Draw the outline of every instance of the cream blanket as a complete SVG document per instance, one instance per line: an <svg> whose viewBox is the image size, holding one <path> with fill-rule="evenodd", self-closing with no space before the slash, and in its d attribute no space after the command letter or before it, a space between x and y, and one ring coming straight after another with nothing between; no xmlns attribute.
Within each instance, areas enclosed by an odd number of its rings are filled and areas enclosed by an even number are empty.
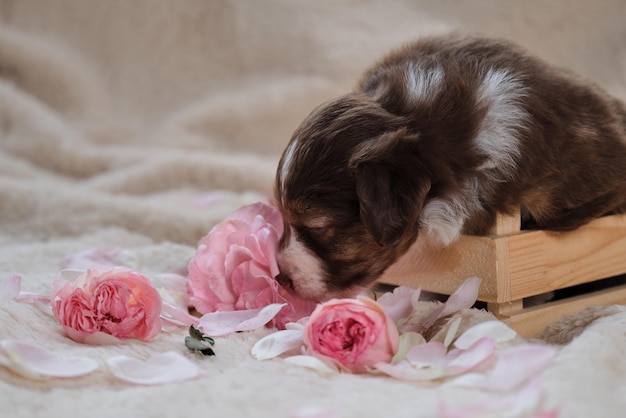
<svg viewBox="0 0 626 418"><path fill-rule="evenodd" d="M118 246L131 249L141 258L141 271L151 276L186 264L198 239L231 210L270 194L277 160L293 129L316 104L350 89L361 70L387 50L422 34L458 28L514 39L545 58L590 77L619 96L626 97L626 8L621 0L460 2L434 0L383 2L361 0L349 1L127 0L0 0L0 279L16 273L23 277L23 290L47 293L65 255L93 247ZM160 335L150 343L128 342L118 346L85 347L68 340L54 320L32 306L9 302L0 305L0 337L36 342L59 353L86 355L101 361L118 353L145 359L151 353L171 350L181 352L200 366L205 376L194 381L153 387L132 386L113 379L106 369L84 378L38 382L25 380L0 367L0 417L170 417L174 416L255 417L292 417L303 408L329 408L340 417L435 417L440 404L460 405L482 397L479 392L440 385L409 384L388 378L345 374L328 377L279 361L256 362L249 354L250 348L267 329L217 339L215 358L200 358L185 350L182 331ZM560 351L552 365L543 373L545 409L559 409L561 417L621 417L626 409L626 311L616 308L613 315L600 319Z"/></svg>

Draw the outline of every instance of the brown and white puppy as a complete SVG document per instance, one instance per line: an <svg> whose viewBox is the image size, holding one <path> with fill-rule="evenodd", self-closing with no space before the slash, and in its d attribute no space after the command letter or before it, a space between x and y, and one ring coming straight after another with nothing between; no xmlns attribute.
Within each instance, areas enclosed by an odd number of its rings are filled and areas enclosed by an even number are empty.
<svg viewBox="0 0 626 418"><path fill-rule="evenodd" d="M493 223L496 212L509 213L521 207L524 228L571 230L601 215L626 209L626 106L597 87L565 71L550 66L507 41L452 35L424 39L393 52L366 72L355 91L317 107L296 130L278 165L274 198L286 221L279 254L280 280L291 284L298 295L318 300L349 295L374 281L419 238L447 246L462 234L484 233Z"/></svg>

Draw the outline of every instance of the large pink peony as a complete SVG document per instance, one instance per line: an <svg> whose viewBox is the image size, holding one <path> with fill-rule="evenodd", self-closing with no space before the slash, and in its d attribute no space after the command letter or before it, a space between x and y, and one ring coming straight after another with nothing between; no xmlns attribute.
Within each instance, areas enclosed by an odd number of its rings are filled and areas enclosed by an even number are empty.
<svg viewBox="0 0 626 418"><path fill-rule="evenodd" d="M308 348L309 354L334 361L337 365L355 373L363 373L373 368L378 363L389 363L397 350L399 343L399 333L395 324L382 307L369 298L359 298L357 299L333 299L318 306L311 315L304 330L303 339Z"/></svg>
<svg viewBox="0 0 626 418"><path fill-rule="evenodd" d="M279 285L275 278L279 272L277 261L278 241L284 229L281 214L275 207L262 203L257 203L240 208L211 230L201 241L193 258L188 265L187 287L190 305L203 314L211 312L254 309L263 307L273 303L283 303L287 304L268 325L282 329L287 322L294 322L310 314L316 303L300 299Z"/></svg>
<svg viewBox="0 0 626 418"><path fill-rule="evenodd" d="M123 267L96 267L79 274L74 271L65 270L56 278L52 298L52 310L70 338L80 342L85 342L89 336L100 332L124 339L131 338L148 341L158 334L161 329L160 315L162 302L159 294L152 285L149 279L134 271ZM73 273L78 274L73 281L66 280L63 275Z"/></svg>

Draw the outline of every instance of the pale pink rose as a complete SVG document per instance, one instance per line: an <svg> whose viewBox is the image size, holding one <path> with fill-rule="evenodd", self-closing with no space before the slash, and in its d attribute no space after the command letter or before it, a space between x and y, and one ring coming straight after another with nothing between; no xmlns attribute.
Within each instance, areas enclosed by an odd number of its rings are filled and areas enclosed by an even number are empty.
<svg viewBox="0 0 626 418"><path fill-rule="evenodd" d="M399 341L399 332L392 319L388 316L383 308L374 301L368 298L359 298L355 299L333 299L318 306L311 315L305 327L303 339L308 348L309 354L334 361L341 367L355 373L363 373L373 368L378 363L386 363L390 361L398 349Z"/></svg>
<svg viewBox="0 0 626 418"><path fill-rule="evenodd" d="M160 316L162 303L160 295L152 285L149 279L134 271L123 267L98 267L82 272L65 270L56 278L52 298L52 309L54 314L65 329L68 336L77 341L84 342L87 336L100 332L124 339L131 338L146 341L150 340L160 332L161 328ZM64 278L75 273L74 281L69 281Z"/></svg>
<svg viewBox="0 0 626 418"><path fill-rule="evenodd" d="M260 202L240 208L211 230L200 242L195 255L188 265L187 287L190 305L203 314L211 312L256 309L275 303L283 303L287 304L267 326L283 329L286 322L294 322L310 314L316 303L300 299L282 287L275 279L279 272L276 256L279 239L283 232L283 222L280 212L274 207Z"/></svg>

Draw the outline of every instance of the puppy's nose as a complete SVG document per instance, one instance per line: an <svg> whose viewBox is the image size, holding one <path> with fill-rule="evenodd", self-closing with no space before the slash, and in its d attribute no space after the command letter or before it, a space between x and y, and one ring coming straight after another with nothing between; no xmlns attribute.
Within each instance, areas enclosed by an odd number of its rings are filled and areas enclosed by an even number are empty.
<svg viewBox="0 0 626 418"><path fill-rule="evenodd" d="M291 278L286 274L281 272L276 277L276 279L281 286L288 289L293 289L293 282Z"/></svg>

